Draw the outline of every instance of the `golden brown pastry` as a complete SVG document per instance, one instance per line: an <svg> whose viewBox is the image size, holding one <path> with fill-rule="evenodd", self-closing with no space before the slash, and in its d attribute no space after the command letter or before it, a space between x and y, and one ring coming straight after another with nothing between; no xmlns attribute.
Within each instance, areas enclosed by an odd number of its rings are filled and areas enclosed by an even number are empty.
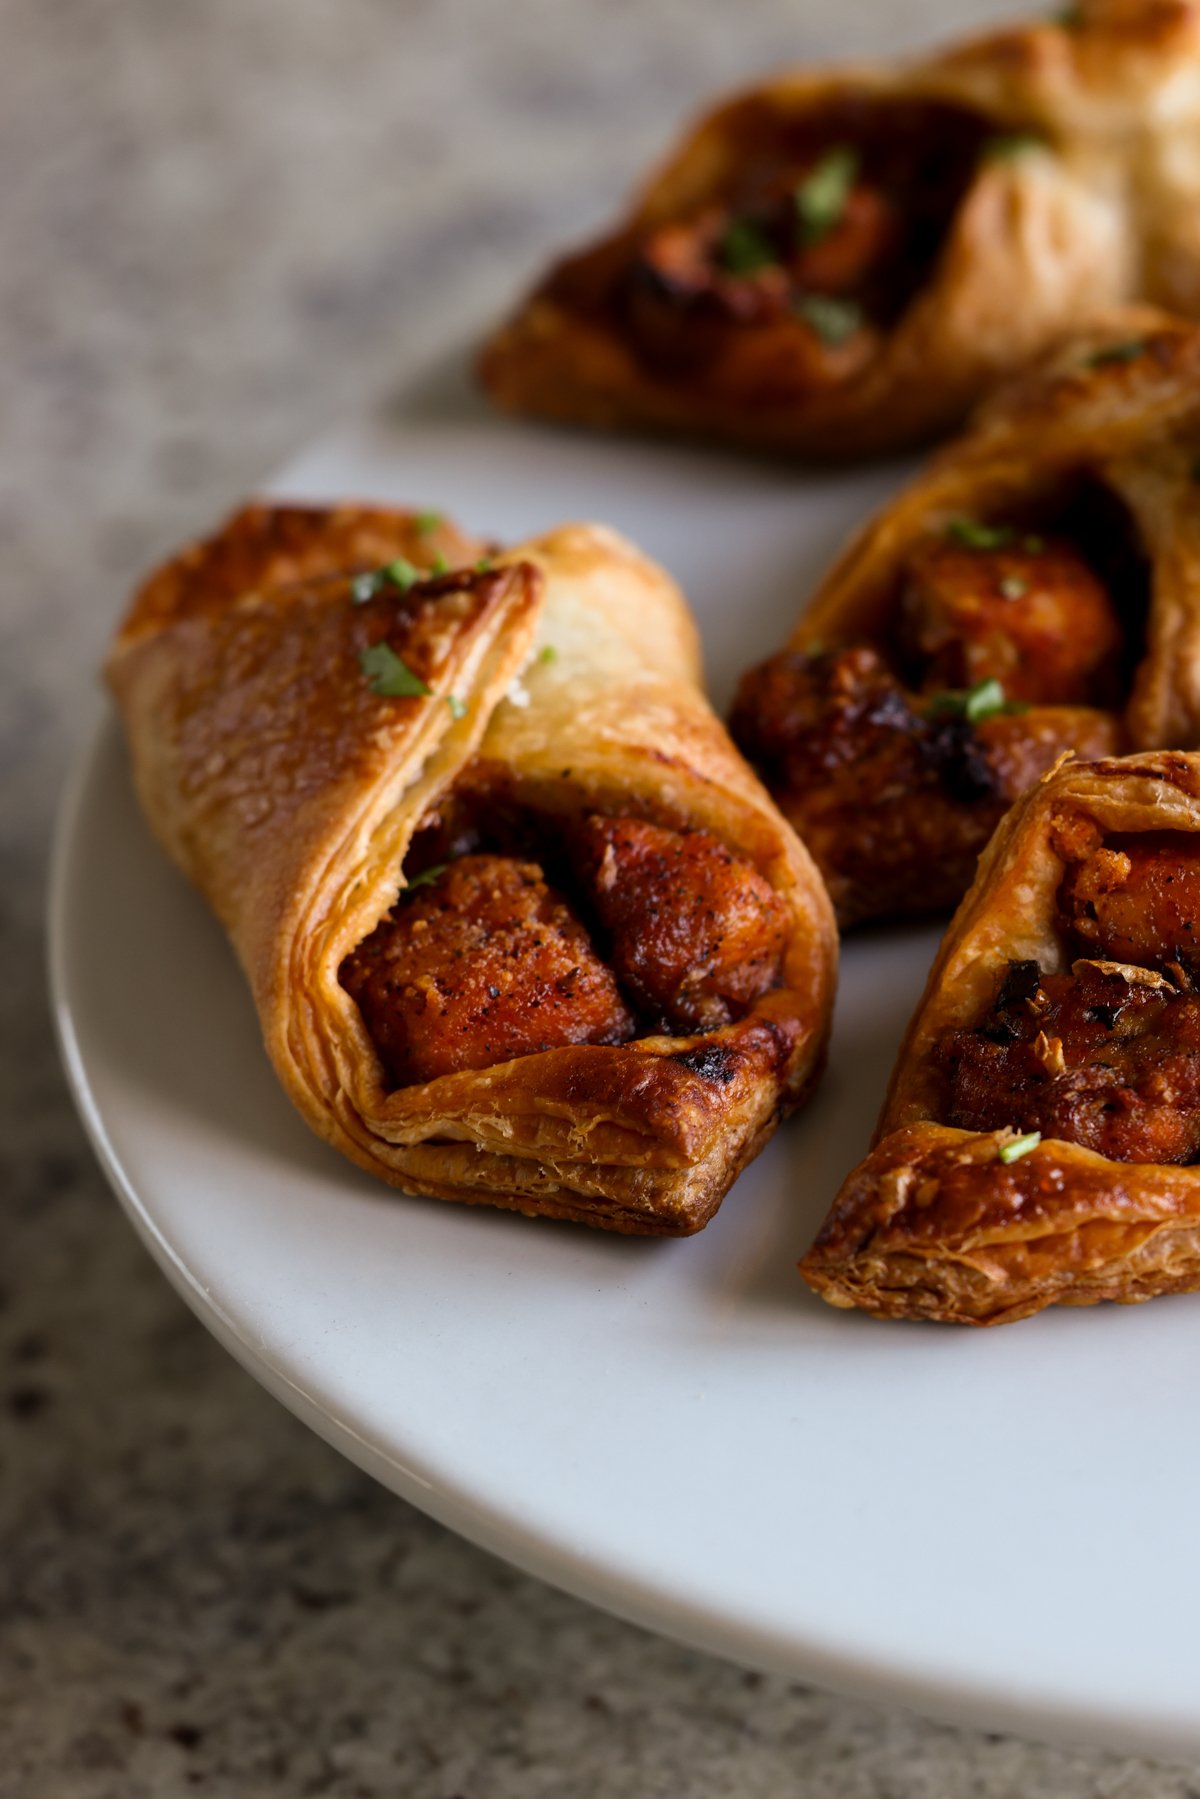
<svg viewBox="0 0 1200 1799"><path fill-rule="evenodd" d="M967 434L944 450L861 531L818 588L783 650L743 676L731 718L732 733L810 849L826 878L842 924L951 908L969 884L977 857L1007 807L1067 749L1090 758L1132 749L1200 745L1200 327L1137 309L1062 347L992 400Z"/></svg>
<svg viewBox="0 0 1200 1799"><path fill-rule="evenodd" d="M153 577L135 601L107 664L128 735L139 795L156 834L224 921L252 985L267 1048L286 1091L318 1134L368 1170L412 1192L566 1218L624 1232L685 1235L706 1223L737 1174L814 1082L824 1054L835 975L837 936L817 871L734 749L701 693L696 633L680 593L662 571L609 530L577 524L498 556L438 519L376 510L254 506Z"/></svg>
<svg viewBox="0 0 1200 1799"><path fill-rule="evenodd" d="M1091 763L1068 761L1019 802L998 830L942 945L899 1055L870 1156L847 1178L801 1270L808 1283L831 1304L897 1317L979 1324L1009 1322L1056 1303L1131 1302L1200 1285L1200 755L1162 752Z"/></svg>
<svg viewBox="0 0 1200 1799"><path fill-rule="evenodd" d="M1070 11L1003 30L905 65L790 72L732 99L700 122L636 201L627 224L554 268L482 353L481 376L496 403L510 410L599 426L634 424L830 459L908 446L952 428L981 394L1063 333L1130 299L1200 314L1200 8L1188 0L1086 0Z"/></svg>

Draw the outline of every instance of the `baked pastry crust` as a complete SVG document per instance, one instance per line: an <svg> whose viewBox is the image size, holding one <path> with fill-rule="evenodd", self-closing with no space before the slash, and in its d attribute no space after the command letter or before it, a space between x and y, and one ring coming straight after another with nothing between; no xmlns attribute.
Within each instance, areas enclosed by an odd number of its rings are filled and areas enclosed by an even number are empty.
<svg viewBox="0 0 1200 1799"><path fill-rule="evenodd" d="M994 384L1061 335L1120 303L1139 299L1187 313L1200 313L1200 98L1193 72L1200 49L1200 8L1188 0L1085 0L1068 15L1018 25L906 64L788 72L735 97L701 120L636 199L628 220L604 240L555 266L482 352L481 379L497 404L509 410L590 425L647 427L830 459L897 449L945 432ZM957 119L979 149L991 143L1006 153L977 155L933 257L898 316L884 323L873 353L830 382L814 385L804 344L776 343L766 364L745 370L716 361L674 373L639 347L622 308L621 285L635 247L652 230L726 201L750 158L777 158L811 135L851 139L882 108L901 135L921 112ZM957 141L942 162L962 160Z"/></svg>
<svg viewBox="0 0 1200 1799"><path fill-rule="evenodd" d="M224 922L251 984L267 1048L284 1088L316 1132L365 1169L411 1192L567 1218L627 1233L687 1234L706 1223L736 1175L815 1080L824 1054L835 979L836 937L829 903L811 862L727 738L702 695L697 634L681 594L665 574L611 530L577 524L400 594L351 605L351 576L400 556L428 567L435 553L472 565L482 545L443 524L431 535L411 513L254 506L148 581L118 635L106 669L126 726L139 796L156 835ZM468 765L493 770L513 796L551 818L608 807L674 828L702 828L752 863L787 905L789 925L781 982L734 1024L695 1036L647 1036L620 1047L580 1044L387 1092L380 1059L338 969L396 902L404 853L419 822ZM428 697L379 697L357 661L385 627L389 645L429 688Z"/></svg>
<svg viewBox="0 0 1200 1799"><path fill-rule="evenodd" d="M967 807L962 845L920 844L930 870L909 905L889 904L883 895L872 838L909 828L915 842L937 826L932 815L889 791L848 814L819 782L796 790L762 764L769 787L821 866L842 924L956 903L970 877L973 862L1003 809L1067 748L1092 758L1124 750L1200 746L1200 532L1197 503L1200 456L1200 328L1150 309L1132 308L1059 347L985 404L970 430L943 450L859 531L816 590L784 648L800 657L851 646L867 646L893 661L907 558L959 520L1019 519L1045 522L1082 490L1114 502L1132 539L1146 615L1127 618L1132 637L1122 673L1127 695L1120 709L1036 704L1003 722L1003 756L993 751L998 771L994 794L981 793L973 840ZM1113 598L1128 609L1131 585L1119 576ZM974 734L985 750L995 726L985 725ZM735 733L754 761L754 745L735 724Z"/></svg>
<svg viewBox="0 0 1200 1799"><path fill-rule="evenodd" d="M1011 811L981 860L978 876L947 931L903 1043L869 1156L846 1180L814 1244L799 1266L808 1284L834 1306L859 1308L880 1316L983 1325L1020 1319L1052 1304L1084 1305L1103 1300L1130 1302L1200 1287L1200 1167L1113 1160L1072 1142L1047 1137L1009 1162L1000 1157L1013 1133L954 1129L945 1124L949 1078L935 1050L951 1030L971 1028L985 1015L1007 963L1029 961L1051 974L1068 967L1071 955L1055 925L1055 897L1067 865L1064 844L1091 822L1107 835L1171 831L1200 837L1200 755L1163 752L1092 763L1065 762Z"/></svg>

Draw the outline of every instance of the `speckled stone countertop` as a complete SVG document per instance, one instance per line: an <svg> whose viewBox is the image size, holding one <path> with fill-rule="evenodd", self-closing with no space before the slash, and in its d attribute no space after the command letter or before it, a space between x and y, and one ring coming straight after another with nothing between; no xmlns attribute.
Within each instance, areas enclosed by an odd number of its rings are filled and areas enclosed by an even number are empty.
<svg viewBox="0 0 1200 1799"><path fill-rule="evenodd" d="M7 1799L126 1799L181 1794L447 1798L898 1799L939 1796L1171 1799L1200 1794L1200 1772L941 1728L691 1654L597 1613L488 1558L373 1485L265 1396L195 1323L135 1242L90 1156L60 1077L43 990L41 908L52 810L64 771L94 709L94 668L128 584L151 561L215 518L321 425L388 389L402 366L483 319L556 244L601 217L678 120L706 93L784 59L917 38L935 0L849 8L817 0L369 0L0 0L0 538L3 544L0 679L0 1009L0 1797ZM994 0L942 0L945 17L997 12Z"/></svg>

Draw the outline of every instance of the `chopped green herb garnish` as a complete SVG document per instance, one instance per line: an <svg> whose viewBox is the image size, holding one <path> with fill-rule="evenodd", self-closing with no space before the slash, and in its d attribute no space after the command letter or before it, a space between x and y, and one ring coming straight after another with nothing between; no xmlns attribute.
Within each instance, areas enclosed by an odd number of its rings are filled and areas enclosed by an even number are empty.
<svg viewBox="0 0 1200 1799"><path fill-rule="evenodd" d="M1002 682L993 677L979 682L967 691L964 703L964 715L969 723L978 723L1004 710L1008 704Z"/></svg>
<svg viewBox="0 0 1200 1799"><path fill-rule="evenodd" d="M862 308L855 302L821 294L800 295L793 303L793 312L810 327L823 343L835 347L845 342L862 326L864 317Z"/></svg>
<svg viewBox="0 0 1200 1799"><path fill-rule="evenodd" d="M430 535L443 524L443 516L435 511L424 511L417 516L415 523L418 533L422 535Z"/></svg>
<svg viewBox="0 0 1200 1799"><path fill-rule="evenodd" d="M998 1152L999 1160L1006 1165L1011 1164L1033 1151L1042 1140L1040 1131L1033 1131L1011 1139L1000 1146Z"/></svg>
<svg viewBox="0 0 1200 1799"><path fill-rule="evenodd" d="M448 570L449 565L446 557L439 552L434 558L431 564L431 573L436 576L444 575Z"/></svg>
<svg viewBox="0 0 1200 1799"><path fill-rule="evenodd" d="M485 557L478 559L474 566L476 572L481 573L491 572L494 566L492 559Z"/></svg>
<svg viewBox="0 0 1200 1799"><path fill-rule="evenodd" d="M1137 359L1146 350L1146 340L1139 339L1108 346L1095 351L1086 358L1086 367L1095 368L1113 364L1127 363Z"/></svg>
<svg viewBox="0 0 1200 1799"><path fill-rule="evenodd" d="M373 599L386 588L392 586L405 593L423 577L422 572L405 558L398 558L382 567L355 577L351 584L351 596L354 604L363 604Z"/></svg>
<svg viewBox="0 0 1200 1799"><path fill-rule="evenodd" d="M1025 596L1029 590L1029 582L1020 576L1013 575L1003 577L997 584L1002 597L1009 600L1015 600Z"/></svg>
<svg viewBox="0 0 1200 1799"><path fill-rule="evenodd" d="M1045 147L1045 139L1031 131L1015 131L1010 133L1001 133L987 139L982 148L983 160L1009 160L1032 150Z"/></svg>
<svg viewBox="0 0 1200 1799"><path fill-rule="evenodd" d="M950 520L945 529L947 538L963 547L974 550L987 551L1009 547L1017 536L1014 527L1006 525L988 525L967 517L959 517Z"/></svg>
<svg viewBox="0 0 1200 1799"><path fill-rule="evenodd" d="M406 882L404 890L405 894L423 886L433 885L448 868L449 863L442 863L430 867Z"/></svg>
<svg viewBox="0 0 1200 1799"><path fill-rule="evenodd" d="M539 663L546 664L554 663L558 658L558 652L555 646L551 644L546 644L541 649L538 656Z"/></svg>
<svg viewBox="0 0 1200 1799"><path fill-rule="evenodd" d="M949 690L934 696L929 709L930 718L959 718L975 726L994 716L1014 714L1028 709L1024 703L1007 700L1002 683L993 676L983 680L966 690Z"/></svg>
<svg viewBox="0 0 1200 1799"><path fill-rule="evenodd" d="M372 692L382 697L427 697L431 691L427 684L408 667L385 640L360 650L359 661L363 674L367 677Z"/></svg>
<svg viewBox="0 0 1200 1799"><path fill-rule="evenodd" d="M849 146L839 146L828 151L794 190L794 202L801 224L803 242L808 245L818 243L841 222L860 164L859 152Z"/></svg>
<svg viewBox="0 0 1200 1799"><path fill-rule="evenodd" d="M385 565L382 572L387 581L402 592L406 592L422 578L422 571L402 556Z"/></svg>
<svg viewBox="0 0 1200 1799"><path fill-rule="evenodd" d="M454 694L447 695L447 703L452 717L456 720L463 718L468 713L468 704Z"/></svg>
<svg viewBox="0 0 1200 1799"><path fill-rule="evenodd" d="M749 219L735 219L726 230L720 246L719 257L722 265L727 272L739 276L751 275L763 268L778 263L778 257L775 247L760 225Z"/></svg>

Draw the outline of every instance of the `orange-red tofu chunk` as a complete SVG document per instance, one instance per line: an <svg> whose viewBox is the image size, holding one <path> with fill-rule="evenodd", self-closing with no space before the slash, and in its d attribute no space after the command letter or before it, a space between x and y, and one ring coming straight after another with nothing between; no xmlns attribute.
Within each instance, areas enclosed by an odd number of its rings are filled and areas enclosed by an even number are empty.
<svg viewBox="0 0 1200 1799"><path fill-rule="evenodd" d="M583 926L562 896L548 886L538 865L500 856L466 855L399 903L342 966L340 980L356 1003L394 1086L402 1087L568 1045L620 1043L634 1035L635 1023L610 971L598 957Z"/></svg>
<svg viewBox="0 0 1200 1799"><path fill-rule="evenodd" d="M1059 891L1059 905L1065 924L1086 955L1100 955L1113 961L1159 966L1177 962L1194 967L1200 960L1200 841L1185 833L1151 832L1115 837L1069 868Z"/></svg>
<svg viewBox="0 0 1200 1799"><path fill-rule="evenodd" d="M948 536L928 539L910 554L902 603L902 636L907 650L920 667L924 691L969 688L986 679L999 679L1008 699L1041 704L1112 704L1122 634L1111 596L1078 551L1067 541L1013 534L1012 541L994 548L971 547Z"/></svg>
<svg viewBox="0 0 1200 1799"><path fill-rule="evenodd" d="M578 854L599 920L610 940L612 965L633 1001L670 1030L712 1030L733 1021L776 982L786 941L788 912L782 900L751 865L703 831L676 832L641 820L592 816L582 827Z"/></svg>

